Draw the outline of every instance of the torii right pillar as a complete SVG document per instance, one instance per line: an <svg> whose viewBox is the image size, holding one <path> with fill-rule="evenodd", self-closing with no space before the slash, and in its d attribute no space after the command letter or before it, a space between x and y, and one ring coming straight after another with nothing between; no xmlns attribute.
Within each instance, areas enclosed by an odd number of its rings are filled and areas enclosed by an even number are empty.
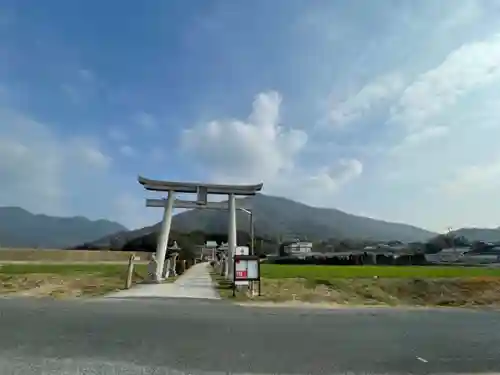
<svg viewBox="0 0 500 375"><path fill-rule="evenodd" d="M236 203L234 194L229 194L228 201L229 220L228 223L228 255L226 259L226 278L233 280L233 271L234 263L233 259L236 251L237 241L237 236L236 213Z"/></svg>

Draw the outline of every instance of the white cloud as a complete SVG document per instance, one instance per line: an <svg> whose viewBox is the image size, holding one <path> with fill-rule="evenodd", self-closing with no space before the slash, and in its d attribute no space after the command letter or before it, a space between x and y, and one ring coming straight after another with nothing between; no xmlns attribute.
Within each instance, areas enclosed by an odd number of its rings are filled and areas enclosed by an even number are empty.
<svg viewBox="0 0 500 375"><path fill-rule="evenodd" d="M75 137L67 142L65 153L68 156L90 167L101 170L105 170L111 165L112 159L101 151L98 140L90 137Z"/></svg>
<svg viewBox="0 0 500 375"><path fill-rule="evenodd" d="M127 145L122 145L119 150L122 155L129 157L134 157L136 154L136 152L131 146Z"/></svg>
<svg viewBox="0 0 500 375"><path fill-rule="evenodd" d="M212 177L217 180L241 182L257 182L264 180L273 179L277 175L293 168L293 160L306 144L307 140L307 134L299 130L287 129L279 125L279 108L281 104L281 96L276 92L260 93L255 99L252 113L246 122L238 120L213 121L185 131L182 140L182 145L184 149L195 154L212 172Z"/></svg>
<svg viewBox="0 0 500 375"><path fill-rule="evenodd" d="M247 121L235 120L213 121L184 131L181 143L184 150L194 156L199 165L203 165L204 169L210 171L209 177L217 182L236 183L253 183L264 182L264 188L267 193L289 196L307 202L315 201L318 196L326 197L340 186L350 181L362 173L362 163L356 160L341 160L331 163L333 166L320 166L306 169L299 165L301 152L305 149L308 137L304 131L293 129L280 125L280 108L283 98L276 92L272 91L258 94L254 100L252 112ZM308 190L305 192L299 191L298 187Z"/></svg>
<svg viewBox="0 0 500 375"><path fill-rule="evenodd" d="M161 210L145 207L145 198L141 196L136 196L127 192L122 192L115 195L112 202L112 210L114 219L121 223L125 223L130 228L139 228L154 224L161 220L162 215Z"/></svg>
<svg viewBox="0 0 500 375"><path fill-rule="evenodd" d="M464 152L457 154L457 147L467 144L475 138L484 142L485 135L494 131L499 127L496 114L499 95L490 95L497 92L500 81L500 33L483 40L463 45L450 52L441 64L416 76L415 80L405 89L396 104L392 107L388 123L403 136L396 145L389 148L389 154L402 156L403 151L409 158L401 159L400 168L411 170L411 165L427 163L428 167L424 168L428 173L436 168L448 170L450 165L471 162L470 158L484 154L484 149L476 150L473 154ZM391 167L391 173L396 172Z"/></svg>
<svg viewBox="0 0 500 375"><path fill-rule="evenodd" d="M144 112L138 112L134 117L135 122L141 127L146 130L150 130L155 129L158 127L158 123L155 117L151 114Z"/></svg>
<svg viewBox="0 0 500 375"><path fill-rule="evenodd" d="M422 74L410 85L406 88L397 105L391 109L392 115L390 121L403 125L412 130L427 126L432 118L456 103L458 99L478 89L488 85L500 79L500 33L486 40L467 44L449 54L445 60L437 67Z"/></svg>
<svg viewBox="0 0 500 375"><path fill-rule="evenodd" d="M403 152L414 151L412 150L418 149L419 146L428 147L430 142L441 138L447 135L449 131L448 127L444 126L433 126L435 127L430 127L417 131L408 133L401 142L388 151L389 153L395 155L399 155Z"/></svg>
<svg viewBox="0 0 500 375"><path fill-rule="evenodd" d="M67 205L68 183L76 182L67 180L68 174L82 175L83 171L89 171L88 175L92 175L95 170L101 171L109 166L110 159L100 151L97 145L89 139L78 138L64 139L58 137L45 125L14 111L6 109L0 109L0 179L2 183L2 188L0 194L0 205L12 205L19 206L35 212L42 212L48 214L62 215L67 213ZM87 181L81 181L80 185Z"/></svg>
<svg viewBox="0 0 500 375"><path fill-rule="evenodd" d="M363 171L363 165L358 159L340 159L331 166L321 167L308 171L297 169L277 180L270 186L277 192L285 192L290 196L306 203L318 206L323 206L328 205L329 198L342 187L360 176Z"/></svg>
<svg viewBox="0 0 500 375"><path fill-rule="evenodd" d="M0 128L0 178L2 185L0 196L0 205L19 205L24 206L25 202L37 210L50 209L53 213L61 210L61 200L63 192L61 188L61 172L62 168L59 149L49 133L41 124L6 111L0 111L0 120L2 124Z"/></svg>
<svg viewBox="0 0 500 375"><path fill-rule="evenodd" d="M451 49L441 60L417 74L392 107L383 133L387 152L372 163L373 188L377 191L392 191L390 199L386 194L386 200L393 206L385 215L388 219L401 218L421 226L438 229L450 225L457 227L468 225L483 226L500 225L495 213L500 209L500 183L500 166L497 141L500 136L500 124L498 120L498 104L500 100L500 34L492 34L474 42L468 42Z"/></svg>
<svg viewBox="0 0 500 375"><path fill-rule="evenodd" d="M108 130L108 137L112 140L117 142L121 142L127 140L128 138L127 134L121 130L116 128L112 128Z"/></svg>
<svg viewBox="0 0 500 375"><path fill-rule="evenodd" d="M441 183L440 187L443 193L455 196L459 196L470 193L480 194L484 194L486 189L491 192L496 192L500 187L500 157L487 163L476 165L470 165L458 168L456 170L450 179Z"/></svg>
<svg viewBox="0 0 500 375"><path fill-rule="evenodd" d="M418 132L412 133L405 137L404 142L409 145L415 145L428 140L444 136L448 132L448 128L444 126L436 126L434 127L430 127Z"/></svg>
<svg viewBox="0 0 500 375"><path fill-rule="evenodd" d="M151 149L150 156L153 161L158 162L164 160L165 156L165 153L163 149L158 147L155 147Z"/></svg>
<svg viewBox="0 0 500 375"><path fill-rule="evenodd" d="M333 102L329 115L329 123L336 127L341 127L349 124L359 119L370 111L377 108L382 104L395 97L403 88L404 83L401 75L393 73L381 76L370 82L364 86L357 92L340 101Z"/></svg>

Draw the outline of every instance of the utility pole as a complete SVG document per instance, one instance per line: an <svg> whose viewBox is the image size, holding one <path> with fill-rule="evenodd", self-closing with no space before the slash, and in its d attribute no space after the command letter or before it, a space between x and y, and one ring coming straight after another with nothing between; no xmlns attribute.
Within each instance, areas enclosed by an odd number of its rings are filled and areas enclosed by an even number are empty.
<svg viewBox="0 0 500 375"><path fill-rule="evenodd" d="M254 222L253 211L251 211L250 214L250 220L251 238L251 255L255 255L255 251L254 248L255 244L254 233L255 228L254 227Z"/></svg>
<svg viewBox="0 0 500 375"><path fill-rule="evenodd" d="M452 243L453 252L457 261L458 258L458 255L457 250L455 244L454 237L452 232L453 228L452 227L448 227L448 236L450 239Z"/></svg>
<svg viewBox="0 0 500 375"><path fill-rule="evenodd" d="M249 224L250 226L249 231L251 239L250 250L250 255L254 255L254 221L253 212L252 210L248 210L244 208L237 208L241 211L244 212L249 215Z"/></svg>

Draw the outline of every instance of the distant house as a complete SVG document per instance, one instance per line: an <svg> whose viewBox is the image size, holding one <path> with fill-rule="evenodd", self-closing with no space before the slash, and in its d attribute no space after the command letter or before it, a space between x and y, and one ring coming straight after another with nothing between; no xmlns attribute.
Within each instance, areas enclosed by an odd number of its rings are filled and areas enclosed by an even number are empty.
<svg viewBox="0 0 500 375"><path fill-rule="evenodd" d="M285 242L280 245L279 255L284 256L288 255L291 256L295 256L306 255L312 253L313 247L312 242L304 241L300 241L289 241Z"/></svg>
<svg viewBox="0 0 500 375"><path fill-rule="evenodd" d="M397 254L408 253L410 250L409 246L397 241L395 241L391 244L380 244L373 246L365 246L362 251L374 253L389 254Z"/></svg>
<svg viewBox="0 0 500 375"><path fill-rule="evenodd" d="M440 263L457 262L467 253L471 251L471 247L456 247L454 248L447 248L443 249L437 253L433 254L425 254L426 260L431 263Z"/></svg>
<svg viewBox="0 0 500 375"><path fill-rule="evenodd" d="M481 249L473 250L466 253L464 255L459 261L469 264L481 264L500 263L500 246L495 245L491 243L491 246Z"/></svg>

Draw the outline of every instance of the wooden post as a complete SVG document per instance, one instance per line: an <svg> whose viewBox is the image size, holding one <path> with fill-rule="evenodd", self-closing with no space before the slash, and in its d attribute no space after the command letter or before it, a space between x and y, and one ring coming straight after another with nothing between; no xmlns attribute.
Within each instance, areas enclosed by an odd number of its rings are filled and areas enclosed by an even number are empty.
<svg viewBox="0 0 500 375"><path fill-rule="evenodd" d="M134 264L135 254L131 254L129 258L127 273L126 285L125 286L126 289L130 289L130 288L132 284L132 280Z"/></svg>

